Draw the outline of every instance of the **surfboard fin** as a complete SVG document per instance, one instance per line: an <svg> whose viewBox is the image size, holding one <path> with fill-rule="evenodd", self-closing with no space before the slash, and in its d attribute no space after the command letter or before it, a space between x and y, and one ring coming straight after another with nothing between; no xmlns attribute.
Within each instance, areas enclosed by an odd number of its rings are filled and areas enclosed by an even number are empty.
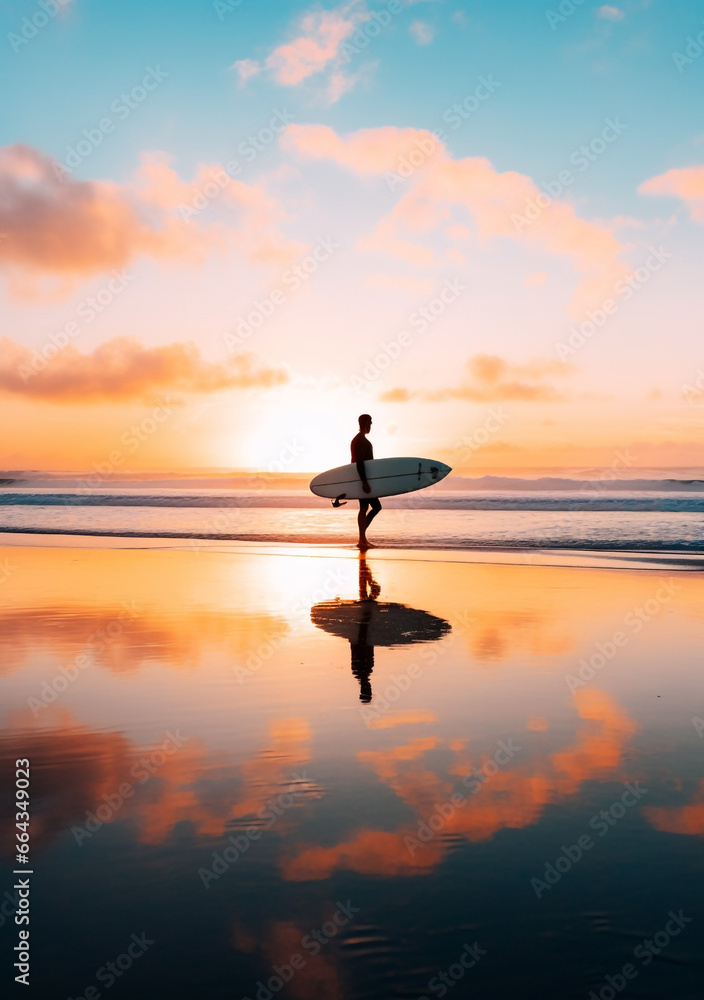
<svg viewBox="0 0 704 1000"><path fill-rule="evenodd" d="M346 496L346 494L342 494L336 498L332 501L332 507L337 508L347 503L341 498Z"/></svg>

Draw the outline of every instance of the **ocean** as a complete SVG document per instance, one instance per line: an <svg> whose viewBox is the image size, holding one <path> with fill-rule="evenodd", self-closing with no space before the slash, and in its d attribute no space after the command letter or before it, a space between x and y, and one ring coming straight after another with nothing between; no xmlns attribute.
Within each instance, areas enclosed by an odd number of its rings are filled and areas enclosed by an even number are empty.
<svg viewBox="0 0 704 1000"><path fill-rule="evenodd" d="M650 470L628 478L590 478L571 475L453 477L429 490L383 500L383 511L369 530L369 539L377 546L390 549L524 549L704 553L704 470ZM7 473L0 488L0 531L12 533L155 539L216 540L274 544L347 545L355 542L357 505L353 501L337 509L306 490L305 481L259 475L231 477L215 476L103 479L99 476L16 474Z"/></svg>

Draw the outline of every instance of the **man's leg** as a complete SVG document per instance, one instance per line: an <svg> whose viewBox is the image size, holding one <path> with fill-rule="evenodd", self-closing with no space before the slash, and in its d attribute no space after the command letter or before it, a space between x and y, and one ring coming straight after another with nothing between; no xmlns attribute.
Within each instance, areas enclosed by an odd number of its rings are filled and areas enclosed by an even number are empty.
<svg viewBox="0 0 704 1000"><path fill-rule="evenodd" d="M376 515L381 511L382 507L381 503L378 499L374 499L369 501L370 507L370 511L366 518L365 530L369 526Z"/></svg>
<svg viewBox="0 0 704 1000"><path fill-rule="evenodd" d="M361 500L359 502L360 508L358 516L359 539L358 548L365 548L366 544L367 509L371 501Z"/></svg>

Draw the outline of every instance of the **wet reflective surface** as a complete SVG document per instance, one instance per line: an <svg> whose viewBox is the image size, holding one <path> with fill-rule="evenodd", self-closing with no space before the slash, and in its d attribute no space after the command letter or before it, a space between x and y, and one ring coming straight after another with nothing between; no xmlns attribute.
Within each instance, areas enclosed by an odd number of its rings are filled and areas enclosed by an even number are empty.
<svg viewBox="0 0 704 1000"><path fill-rule="evenodd" d="M440 562L437 555L397 561L385 553L315 555L8 546L0 619L3 794L19 757L31 760L32 983L27 995L79 998L91 987L108 996L374 998L451 996L634 997L694 998L701 995L703 931L704 721L701 650L704 633L704 581L699 574ZM13 870L14 801L3 796L2 859ZM4 896L0 936L6 956L17 941L11 906Z"/></svg>

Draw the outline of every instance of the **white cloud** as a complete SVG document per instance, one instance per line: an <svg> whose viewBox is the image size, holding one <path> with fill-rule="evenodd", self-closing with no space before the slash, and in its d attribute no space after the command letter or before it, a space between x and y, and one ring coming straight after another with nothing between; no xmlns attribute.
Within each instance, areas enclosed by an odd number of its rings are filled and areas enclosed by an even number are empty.
<svg viewBox="0 0 704 1000"><path fill-rule="evenodd" d="M410 25L409 30L411 34L414 38L418 45L426 45L433 41L435 34L435 30L429 23L417 20Z"/></svg>
<svg viewBox="0 0 704 1000"><path fill-rule="evenodd" d="M608 5L604 5L597 9L597 16L600 18L613 21L622 20L626 17L624 11L616 7Z"/></svg>

